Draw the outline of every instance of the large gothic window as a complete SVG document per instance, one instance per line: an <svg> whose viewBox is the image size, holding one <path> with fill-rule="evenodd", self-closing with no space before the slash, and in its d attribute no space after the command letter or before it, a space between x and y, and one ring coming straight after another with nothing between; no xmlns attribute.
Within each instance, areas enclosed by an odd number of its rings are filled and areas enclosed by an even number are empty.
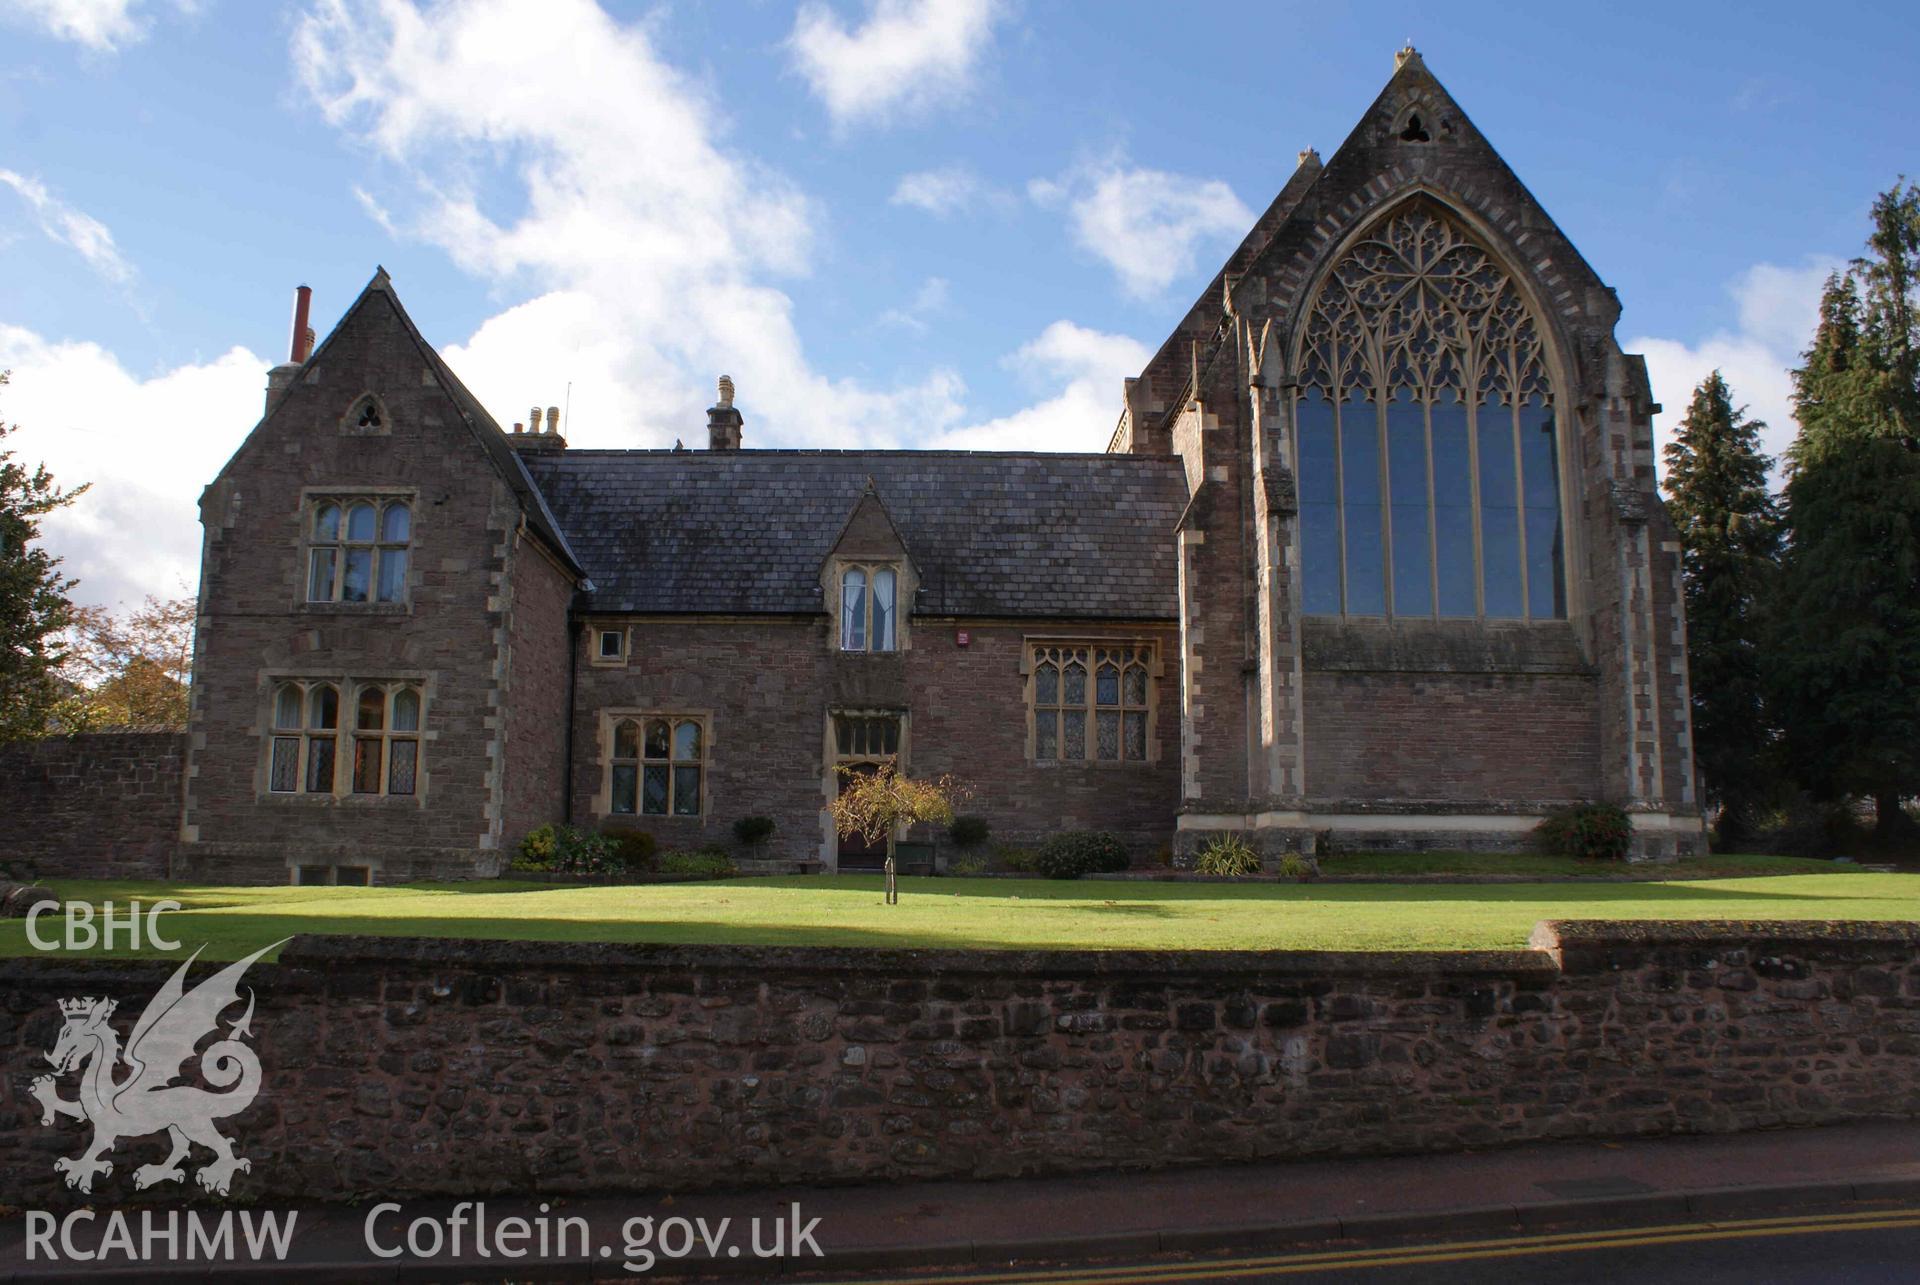
<svg viewBox="0 0 1920 1285"><path fill-rule="evenodd" d="M1421 201L1387 216L1346 252L1321 287L1307 320L1296 414L1304 611L1312 615L1558 619L1568 614L1554 395L1541 329L1512 279L1491 255L1437 208Z"/></svg>

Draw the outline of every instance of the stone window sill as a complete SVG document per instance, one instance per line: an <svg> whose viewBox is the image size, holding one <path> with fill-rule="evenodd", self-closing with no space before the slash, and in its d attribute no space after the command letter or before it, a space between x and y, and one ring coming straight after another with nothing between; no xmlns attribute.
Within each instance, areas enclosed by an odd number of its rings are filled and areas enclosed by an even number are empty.
<svg viewBox="0 0 1920 1285"><path fill-rule="evenodd" d="M425 798L423 793L408 795L370 794L346 794L265 792L257 796L260 800L277 805L313 807L325 807L344 806L352 808L376 808L418 804Z"/></svg>
<svg viewBox="0 0 1920 1285"><path fill-rule="evenodd" d="M411 602L389 603L301 602L296 609L302 613L319 615L404 616L411 614Z"/></svg>

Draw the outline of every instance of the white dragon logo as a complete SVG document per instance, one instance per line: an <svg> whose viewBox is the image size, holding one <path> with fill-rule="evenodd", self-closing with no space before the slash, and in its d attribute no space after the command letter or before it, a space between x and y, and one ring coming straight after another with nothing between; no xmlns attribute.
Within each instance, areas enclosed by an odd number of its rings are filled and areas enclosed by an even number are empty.
<svg viewBox="0 0 1920 1285"><path fill-rule="evenodd" d="M262 1076L256 1053L242 1041L250 1032L254 996L249 988L245 1013L199 1055L201 1076L220 1093L189 1084L174 1084L202 1038L218 1030L220 1014L239 999L239 980L249 965L284 942L277 942L237 961L186 993L183 980L199 949L170 976L135 1023L123 1054L109 1019L118 1005L111 999L76 998L59 1002L66 1023L47 1059L58 1071L33 1080L30 1091L43 1107L42 1125L51 1125L59 1115L93 1122L93 1141L81 1155L54 1161L68 1186L90 1194L95 1177L110 1174L113 1164L102 1158L119 1139L167 1131L173 1149L164 1162L139 1166L133 1175L136 1189L185 1178L181 1164L196 1142L216 1155L194 1178L208 1192L227 1195L235 1172L250 1170L250 1161L234 1154L232 1143L214 1128L212 1121L242 1112L258 1095ZM67 1100L56 1095L57 1078L84 1066L77 1099ZM116 1082L115 1072L123 1062L132 1072Z"/></svg>

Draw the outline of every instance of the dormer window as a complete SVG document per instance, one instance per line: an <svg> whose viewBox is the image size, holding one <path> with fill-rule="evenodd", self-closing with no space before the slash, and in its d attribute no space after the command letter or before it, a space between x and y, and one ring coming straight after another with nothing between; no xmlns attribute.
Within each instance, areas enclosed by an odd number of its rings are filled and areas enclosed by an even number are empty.
<svg viewBox="0 0 1920 1285"><path fill-rule="evenodd" d="M857 564L844 567L841 575L840 622L841 649L847 651L889 652L898 648L899 571L891 565Z"/></svg>

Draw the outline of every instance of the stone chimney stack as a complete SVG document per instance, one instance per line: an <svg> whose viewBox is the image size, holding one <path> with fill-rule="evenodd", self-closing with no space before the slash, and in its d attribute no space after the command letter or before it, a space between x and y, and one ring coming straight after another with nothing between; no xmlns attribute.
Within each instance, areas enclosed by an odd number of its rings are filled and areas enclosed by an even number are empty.
<svg viewBox="0 0 1920 1285"><path fill-rule="evenodd" d="M741 448L743 417L733 404L735 392L734 384L729 376L721 375L718 381L718 402L709 411L710 450L737 450Z"/></svg>
<svg viewBox="0 0 1920 1285"><path fill-rule="evenodd" d="M558 406L550 406L544 412L545 426L543 431L541 408L537 404L530 409L526 425L515 423L509 441L515 450L525 454L545 453L564 451L567 445L566 440L560 434L560 412Z"/></svg>

